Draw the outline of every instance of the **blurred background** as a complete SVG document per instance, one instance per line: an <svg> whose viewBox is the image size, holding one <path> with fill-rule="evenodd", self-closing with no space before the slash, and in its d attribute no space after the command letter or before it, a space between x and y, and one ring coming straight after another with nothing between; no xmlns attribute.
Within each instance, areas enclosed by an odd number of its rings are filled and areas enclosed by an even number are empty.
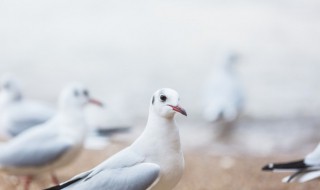
<svg viewBox="0 0 320 190"><path fill-rule="evenodd" d="M85 83L96 97L105 101L108 109L113 114L105 115L113 124L122 123L131 125L141 131L145 125L151 96L158 88L167 87L177 89L181 98L181 103L188 112L188 118L178 117L183 145L190 162L198 156L204 154L209 156L208 164L221 159L222 169L234 167L235 171L243 169L235 166L239 163L249 163L256 159L258 164L253 169L251 176L257 175L266 180L265 185L246 184L244 179L235 186L242 184L243 189L277 189L315 187L312 183L307 186L286 186L280 183L281 176L260 173L260 164L271 161L280 161L302 157L316 146L320 139L319 127L320 95L320 2L315 0L276 0L264 1L236 0L221 1L215 0L181 1L147 1L143 0L133 1L98 0L92 1L46 1L35 0L31 1L0 1L0 76L8 72L18 76L27 97L44 100L55 104L60 91L68 82L77 81ZM216 125L205 121L202 115L204 107L203 97L205 80L212 74L224 51L231 49L239 54L239 63L235 66L245 97L245 103L240 117L234 126L231 140L225 144L213 139L212 134ZM182 181L176 189L236 189L232 184L220 180L212 181L216 186L207 185L213 180L201 180L194 184L185 185L187 180L196 180L191 171ZM118 137L131 143L137 135ZM231 181L235 177L230 176L224 181ZM274 182L272 187L265 178ZM197 175L208 172L200 170ZM212 175L221 176L217 173Z"/></svg>

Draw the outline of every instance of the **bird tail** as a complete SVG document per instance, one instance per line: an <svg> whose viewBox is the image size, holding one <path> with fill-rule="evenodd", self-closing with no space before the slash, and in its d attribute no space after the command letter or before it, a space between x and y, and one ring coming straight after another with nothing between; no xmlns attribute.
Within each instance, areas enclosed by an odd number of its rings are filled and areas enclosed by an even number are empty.
<svg viewBox="0 0 320 190"><path fill-rule="evenodd" d="M304 163L304 160L297 160L299 161L295 161L286 163L271 163L266 165L261 169L264 171L282 172L289 171L295 171L305 169L309 167L309 166Z"/></svg>
<svg viewBox="0 0 320 190"><path fill-rule="evenodd" d="M85 172L78 175L68 181L65 182L59 185L55 186L45 189L43 190L61 190L77 182L87 176L92 172L90 170L89 172Z"/></svg>

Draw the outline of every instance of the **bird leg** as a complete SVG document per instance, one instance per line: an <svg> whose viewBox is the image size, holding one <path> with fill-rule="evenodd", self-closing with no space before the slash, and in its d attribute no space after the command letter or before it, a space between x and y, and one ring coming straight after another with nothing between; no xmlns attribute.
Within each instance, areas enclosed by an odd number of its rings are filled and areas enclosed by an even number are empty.
<svg viewBox="0 0 320 190"><path fill-rule="evenodd" d="M24 179L24 190L29 190L30 183L32 182L32 176L25 176Z"/></svg>
<svg viewBox="0 0 320 190"><path fill-rule="evenodd" d="M51 179L54 185L59 185L59 181L57 177L54 172L51 172Z"/></svg>

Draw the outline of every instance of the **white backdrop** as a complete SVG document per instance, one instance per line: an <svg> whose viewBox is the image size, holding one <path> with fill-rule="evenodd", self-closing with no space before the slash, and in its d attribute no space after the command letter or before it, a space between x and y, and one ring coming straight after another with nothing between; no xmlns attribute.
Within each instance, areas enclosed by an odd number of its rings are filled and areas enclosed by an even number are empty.
<svg viewBox="0 0 320 190"><path fill-rule="evenodd" d="M81 81L87 84L96 96L106 101L110 108L131 116L146 116L148 109L149 99L154 91L161 87L170 87L178 90L182 100L181 104L185 106L191 118L199 118L202 109L201 90L204 80L211 70L222 49L236 49L241 55L241 63L237 66L247 95L246 115L257 117L318 116L320 109L320 2L315 0L306 1L302 0L254 1L244 0L216 1L168 1L118 1L114 0L104 1L100 0L90 1L79 0L75 1L68 0L52 1L34 0L32 1L0 1L0 75L9 72L16 74L21 80L27 95L34 98L40 98L54 102L60 89L69 81Z"/></svg>

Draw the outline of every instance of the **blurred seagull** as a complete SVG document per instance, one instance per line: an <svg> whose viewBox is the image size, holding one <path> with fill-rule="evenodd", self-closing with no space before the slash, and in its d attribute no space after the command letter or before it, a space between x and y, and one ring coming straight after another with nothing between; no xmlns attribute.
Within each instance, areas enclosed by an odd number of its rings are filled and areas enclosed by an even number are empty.
<svg viewBox="0 0 320 190"><path fill-rule="evenodd" d="M271 163L267 165L262 168L263 171L284 172L295 172L295 173L282 179L282 182L286 183L295 182L299 182L301 183L309 181L320 177L320 144L319 144L314 151L308 154L304 159L285 163Z"/></svg>
<svg viewBox="0 0 320 190"><path fill-rule="evenodd" d="M117 115L112 112L110 106L106 110L106 106L102 107L95 107L91 106L86 109L86 120L90 129L88 133L86 141L84 146L86 149L101 150L105 148L109 144L112 137L120 134L129 133L132 127L129 125L124 125L125 119L122 115L125 115L122 113ZM114 101L112 105L119 106L119 104ZM118 118L120 114L122 117Z"/></svg>
<svg viewBox="0 0 320 190"><path fill-rule="evenodd" d="M236 53L232 52L228 52L225 56L223 61L219 64L217 69L212 74L208 80L205 87L204 98L205 107L204 112L204 118L209 122L215 122L219 120L230 122L235 120L239 114L242 108L244 103L244 99L242 89L236 74L234 67L237 61L238 57Z"/></svg>
<svg viewBox="0 0 320 190"><path fill-rule="evenodd" d="M52 108L45 104L40 102L28 100L24 98L21 89L17 80L11 75L6 74L2 77L0 81L0 126L2 135L7 138L13 137L32 127L37 125L43 123L53 116L55 112Z"/></svg>
<svg viewBox="0 0 320 190"><path fill-rule="evenodd" d="M70 163L80 152L86 133L87 128L83 110L84 106L89 103L93 103L101 106L101 103L91 98L90 98L88 90L81 84L73 84L64 89L61 94L59 100L59 110L55 116L44 124L34 127L30 129L8 142L0 146L0 170L7 172L8 174L20 176L25 176L24 189L28 189L34 175L45 173L51 173L52 180L56 185L59 182L53 172L56 169Z"/></svg>
<svg viewBox="0 0 320 190"><path fill-rule="evenodd" d="M151 100L150 104L148 121L145 130L137 140L130 146L119 152L89 171L84 172L74 177L68 181L57 186L50 188L46 190L56 190L63 189L68 190L72 189L76 190L80 189L91 190L146 190L169 190L174 188L179 181L183 173L184 165L184 159L180 144L179 131L174 119L175 112L178 112L186 116L186 112L179 104L179 96L177 92L171 89L164 88L156 91Z"/></svg>

